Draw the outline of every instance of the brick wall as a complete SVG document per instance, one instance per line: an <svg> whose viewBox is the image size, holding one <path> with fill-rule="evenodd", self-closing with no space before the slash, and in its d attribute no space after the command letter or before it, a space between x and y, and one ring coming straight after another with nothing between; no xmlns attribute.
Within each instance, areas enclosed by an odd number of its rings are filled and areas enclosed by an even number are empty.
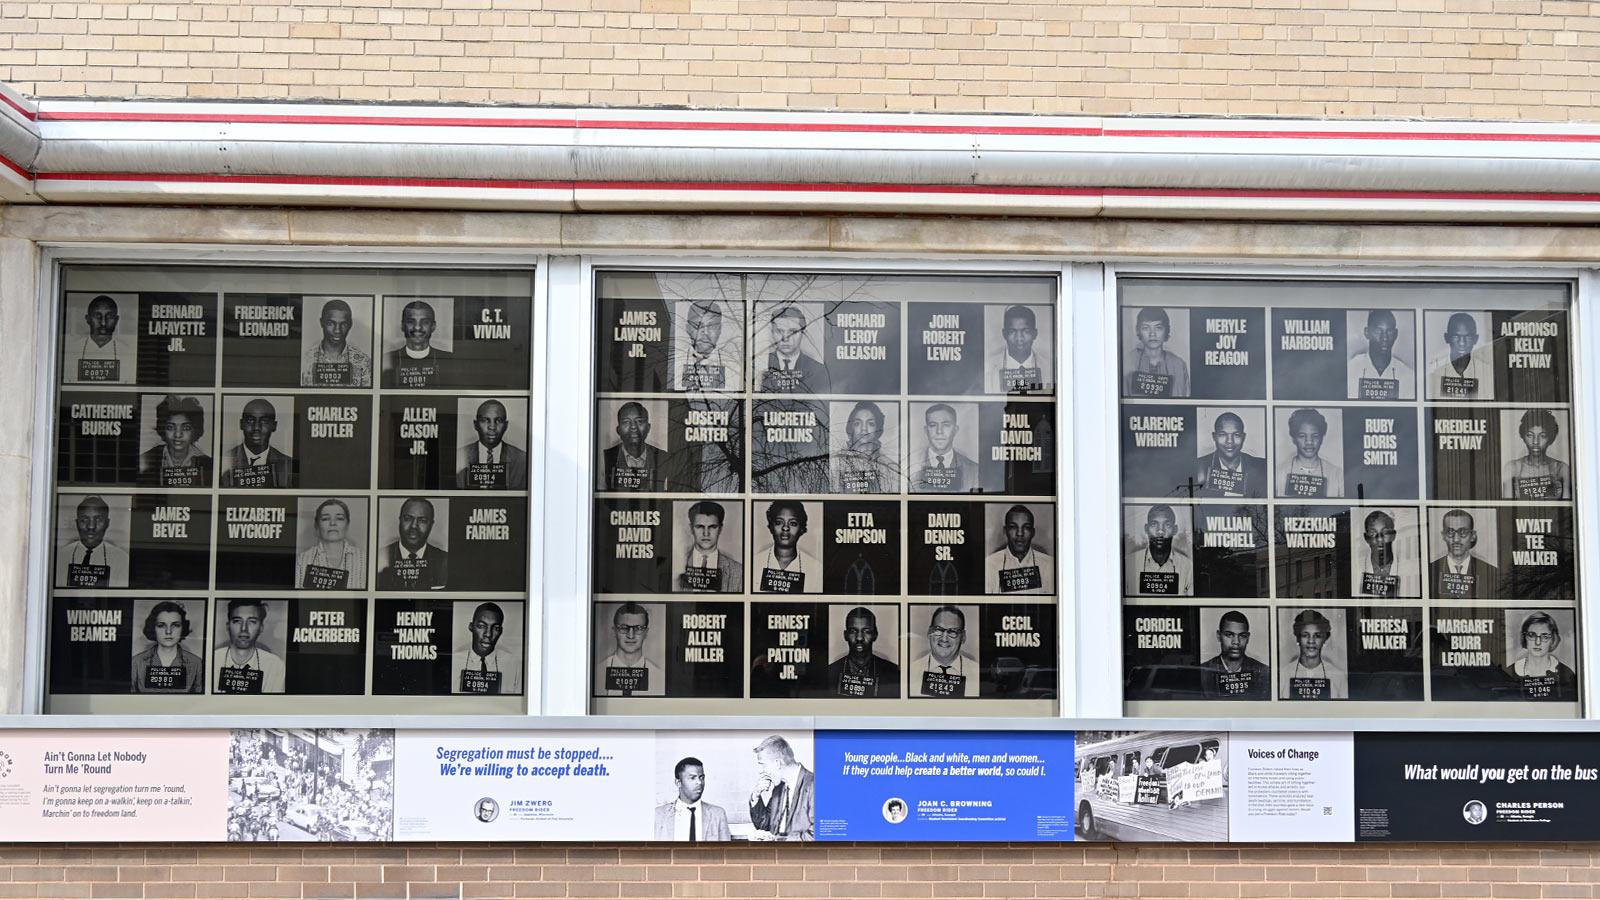
<svg viewBox="0 0 1600 900"><path fill-rule="evenodd" d="M795 898L822 897L924 898L959 897L1322 898L1600 898L1600 848L1590 845L1471 846L1465 845L1353 846L969 845L730 846L687 849L659 845L571 846L396 845L383 847L331 846L136 846L122 847L0 846L0 897L522 898L527 897Z"/></svg>
<svg viewBox="0 0 1600 900"><path fill-rule="evenodd" d="M1160 3L1084 0L1033 3L788 0L190 0L186 2L0 3L0 79L38 96L437 102L1029 113L1250 115L1595 120L1600 92L1600 22L1596 3L1571 0L1174 0Z"/></svg>

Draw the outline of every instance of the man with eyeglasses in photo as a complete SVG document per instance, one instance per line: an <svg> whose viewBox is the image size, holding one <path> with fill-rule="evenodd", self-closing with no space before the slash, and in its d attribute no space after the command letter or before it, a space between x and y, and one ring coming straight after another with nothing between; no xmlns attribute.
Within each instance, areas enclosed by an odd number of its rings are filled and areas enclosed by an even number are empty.
<svg viewBox="0 0 1600 900"><path fill-rule="evenodd" d="M658 663L648 658L645 647L650 625L650 613L644 606L632 601L619 605L613 614L612 632L614 645L612 652L599 662L602 681L598 693L603 696L663 696L665 692L664 672Z"/></svg>
<svg viewBox="0 0 1600 900"><path fill-rule="evenodd" d="M959 606L944 605L936 608L930 617L927 629L928 653L917 661L913 669L912 689L915 696L945 698L978 696L979 678L979 664L976 658L963 651L966 632L966 614Z"/></svg>
<svg viewBox="0 0 1600 900"><path fill-rule="evenodd" d="M1430 563L1429 572L1433 598L1438 599L1483 599L1497 597L1499 590L1499 572L1497 567L1483 559L1474 551L1479 539L1472 513L1458 508L1446 511L1441 521L1441 534L1445 552Z"/></svg>

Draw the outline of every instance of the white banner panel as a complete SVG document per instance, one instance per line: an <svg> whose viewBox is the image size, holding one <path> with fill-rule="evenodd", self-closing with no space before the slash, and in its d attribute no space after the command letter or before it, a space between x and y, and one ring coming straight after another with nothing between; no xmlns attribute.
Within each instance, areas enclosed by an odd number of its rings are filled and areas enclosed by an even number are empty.
<svg viewBox="0 0 1600 900"><path fill-rule="evenodd" d="M1354 832L1354 739L1351 733L1233 733L1230 746L1230 841L1315 842L1346 842Z"/></svg>

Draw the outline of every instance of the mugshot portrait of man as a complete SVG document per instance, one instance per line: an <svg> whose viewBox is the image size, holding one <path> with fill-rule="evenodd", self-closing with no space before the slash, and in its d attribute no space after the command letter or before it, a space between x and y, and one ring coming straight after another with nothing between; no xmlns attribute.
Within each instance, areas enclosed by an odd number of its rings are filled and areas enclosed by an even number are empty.
<svg viewBox="0 0 1600 900"><path fill-rule="evenodd" d="M911 690L916 697L977 697L980 679L978 659L964 651L966 633L966 613L957 605L944 605L933 609L927 628L928 653L913 664Z"/></svg>
<svg viewBox="0 0 1600 900"><path fill-rule="evenodd" d="M847 417L844 433L845 445L834 451L832 462L833 491L840 493L893 493L899 491L898 455L894 446L885 448L886 417L882 407L873 401L863 400L854 404Z"/></svg>
<svg viewBox="0 0 1600 900"><path fill-rule="evenodd" d="M1131 351L1127 357L1123 379L1124 395L1138 397L1166 397L1181 398L1190 396L1190 373L1185 359L1166 347L1172 336L1171 318L1165 309L1158 307L1147 307L1139 310L1134 319L1134 331Z"/></svg>
<svg viewBox="0 0 1600 900"><path fill-rule="evenodd" d="M1392 599L1420 596L1420 562L1412 535L1417 532L1411 521L1404 521L1404 535L1395 514L1382 510L1373 510L1365 515L1361 524L1361 543L1353 547L1352 586L1354 596Z"/></svg>
<svg viewBox="0 0 1600 900"><path fill-rule="evenodd" d="M935 492L962 493L978 490L981 486L978 464L955 448L955 441L962 428L957 411L951 404L934 403L924 410L924 431L927 441L926 452L917 462L912 478L911 492Z"/></svg>
<svg viewBox="0 0 1600 900"><path fill-rule="evenodd" d="M404 341L402 346L387 353L384 365L384 387L426 388L438 386L450 367L453 353L433 345L433 338L438 325L434 305L422 300L413 300L402 307L399 329Z"/></svg>
<svg viewBox="0 0 1600 900"><path fill-rule="evenodd" d="M453 693L469 694L513 695L521 692L522 664L513 639L508 645L505 641L506 614L498 603L482 602L476 606L466 626L467 640L453 648L453 660L457 668Z"/></svg>
<svg viewBox="0 0 1600 900"><path fill-rule="evenodd" d="M429 541L436 523L435 505L424 497L410 497L400 505L397 521L397 538L380 549L377 580L378 590L442 590L448 582L449 557L446 550Z"/></svg>
<svg viewBox="0 0 1600 900"><path fill-rule="evenodd" d="M1006 511L1002 523L1003 545L985 558L985 572L989 593L1046 595L1054 593L1054 558L1035 543L1037 525L1034 514L1027 505L1015 504Z"/></svg>
<svg viewBox="0 0 1600 900"><path fill-rule="evenodd" d="M684 553L681 570L674 579L674 592L740 592L744 591L743 570L741 562L722 549L721 542L726 516L726 508L716 501L702 500L691 505L686 514L691 545Z"/></svg>
<svg viewBox="0 0 1600 900"><path fill-rule="evenodd" d="M616 491L653 491L662 489L665 469L665 454L662 449L648 442L652 426L649 412L641 402L629 401L617 409L615 431L619 439L618 444L603 451L603 463L606 489Z"/></svg>
<svg viewBox="0 0 1600 900"><path fill-rule="evenodd" d="M163 600L153 605L145 617L140 633L152 644L132 657L132 689L134 693L202 693L204 678L204 664L201 657L183 645L194 631L186 609L179 601Z"/></svg>
<svg viewBox="0 0 1600 900"><path fill-rule="evenodd" d="M527 485L528 458L526 452L505 439L511 424L507 406L499 400L488 400L479 404L472 419L472 425L478 439L457 451L456 487L463 489L497 489L524 490Z"/></svg>
<svg viewBox="0 0 1600 900"><path fill-rule="evenodd" d="M1494 400L1494 382L1493 363L1490 351L1478 352L1480 337L1476 316L1465 312L1457 312L1450 315L1442 335L1443 351L1433 356L1428 365L1428 399L1447 399Z"/></svg>
<svg viewBox="0 0 1600 900"><path fill-rule="evenodd" d="M132 384L136 379L136 338L120 328L121 311L116 300L109 295L101 294L92 298L87 305L84 317L86 332L80 341L73 342L67 347L65 375L68 382L91 383Z"/></svg>
<svg viewBox="0 0 1600 900"><path fill-rule="evenodd" d="M599 662L599 675L601 679L597 693L606 696L663 696L665 692L665 678L663 670L658 662L649 658L645 648L651 626L649 609L635 602L627 602L618 606L612 615L611 631L613 643L612 651Z"/></svg>
<svg viewBox="0 0 1600 900"><path fill-rule="evenodd" d="M1003 311L1001 333L1003 345L990 351L986 360L985 377L985 392L1006 394L1039 391L1044 390L1048 376L1046 367L1035 353L1035 344L1040 334L1036 312L1026 305L1012 305Z"/></svg>
<svg viewBox="0 0 1600 900"><path fill-rule="evenodd" d="M702 799L706 784L705 764L696 757L684 757L674 766L673 781L677 794L674 799L655 808L654 825L654 839L662 841L696 842L705 841L728 841L732 840L725 809Z"/></svg>
<svg viewBox="0 0 1600 900"><path fill-rule="evenodd" d="M1251 625L1248 617L1240 610L1229 610L1221 615L1217 623L1216 636L1218 647L1218 654L1202 663L1201 682L1203 694L1210 699L1266 700L1270 698L1271 689L1270 666L1249 655L1248 650L1251 634Z"/></svg>
<svg viewBox="0 0 1600 900"><path fill-rule="evenodd" d="M1270 479L1266 459L1245 452L1248 436L1243 418L1235 412L1224 412L1215 418L1212 434L1215 450L1197 460L1194 478L1196 497L1215 497L1261 498L1268 495Z"/></svg>
<svg viewBox="0 0 1600 900"><path fill-rule="evenodd" d="M371 387L372 360L368 354L349 343L349 336L355 323L354 313L348 301L335 298L324 303L319 316L321 336L316 345L302 354L300 381L301 386L326 386Z"/></svg>
<svg viewBox="0 0 1600 900"><path fill-rule="evenodd" d="M845 614L843 633L845 653L828 665L827 682L830 691L834 696L859 698L866 697L898 698L900 694L900 669L898 665L873 650L880 635L876 613L865 607L854 607Z"/></svg>
<svg viewBox="0 0 1600 900"><path fill-rule="evenodd" d="M228 601L225 623L228 637L227 643L213 650L214 668L213 689L214 693L239 694L283 693L285 683L285 667L284 658L262 643L269 613L266 600L240 598Z"/></svg>
<svg viewBox="0 0 1600 900"><path fill-rule="evenodd" d="M1329 652L1333 638L1333 624L1324 614L1316 610L1306 609L1296 615L1291 626L1296 651L1289 660L1281 665L1280 680L1280 699L1301 700L1348 699L1348 672L1331 658Z"/></svg>
<svg viewBox="0 0 1600 900"><path fill-rule="evenodd" d="M1128 553L1124 560L1125 594L1129 596L1192 596L1194 590L1193 561L1189 553L1177 547L1177 538L1185 532L1180 526L1175 508L1166 504L1156 504L1147 511L1143 528L1145 545Z"/></svg>
<svg viewBox="0 0 1600 900"><path fill-rule="evenodd" d="M821 561L800 548L800 542L809 530L809 515L802 502L795 500L776 500L768 505L765 516L771 544L760 564L758 591L773 593L821 593L823 573Z"/></svg>
<svg viewBox="0 0 1600 900"><path fill-rule="evenodd" d="M1363 333L1367 341L1367 349L1351 358L1347 365L1347 398L1363 400L1408 400L1415 398L1415 374L1411 367L1395 355L1395 347L1400 335L1398 320L1391 310L1377 309L1368 312Z"/></svg>
<svg viewBox="0 0 1600 900"><path fill-rule="evenodd" d="M227 451L220 479L223 487L249 488L285 488L293 486L294 459L271 445L279 424L277 408L267 398L255 398L246 403L240 415L239 424L241 440Z"/></svg>
<svg viewBox="0 0 1600 900"><path fill-rule="evenodd" d="M769 325L770 347L761 381L761 391L771 393L803 393L822 394L831 392L831 376L826 365L804 352L803 346L807 321L805 313L797 307L787 306L778 310L773 316Z"/></svg>
<svg viewBox="0 0 1600 900"><path fill-rule="evenodd" d="M723 341L725 319L721 305L712 301L696 301L690 304L684 319L685 338L677 348L674 388L685 391L722 390L737 391L743 388L740 352Z"/></svg>
<svg viewBox="0 0 1600 900"><path fill-rule="evenodd" d="M192 487L209 487L212 483L213 458L205 452L205 409L196 397L168 395L156 404L154 429L160 441L140 455L138 483L143 486Z"/></svg>
<svg viewBox="0 0 1600 900"><path fill-rule="evenodd" d="M1474 515L1465 509L1456 508L1447 511L1441 519L1440 536L1444 553L1429 563L1429 576L1432 596L1436 599L1483 599L1499 596L1499 572L1497 567L1481 557L1476 551L1479 535ZM1492 510L1479 513L1492 515Z"/></svg>
<svg viewBox="0 0 1600 900"><path fill-rule="evenodd" d="M752 839L760 841L814 841L815 797L815 780L813 772L798 761L791 745L781 735L771 735L760 742L754 749L759 777L749 799L750 819L755 831Z"/></svg>
<svg viewBox="0 0 1600 900"><path fill-rule="evenodd" d="M62 547L57 553L55 585L59 587L86 588L124 588L128 586L129 570L129 556L127 550L106 540L114 521L110 505L101 496L88 496L79 501L73 521L77 537Z"/></svg>

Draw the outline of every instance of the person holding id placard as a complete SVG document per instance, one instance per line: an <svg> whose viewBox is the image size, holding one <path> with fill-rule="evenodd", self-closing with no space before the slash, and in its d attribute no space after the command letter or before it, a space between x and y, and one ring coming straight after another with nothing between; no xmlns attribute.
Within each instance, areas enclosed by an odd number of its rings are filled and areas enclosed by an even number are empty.
<svg viewBox="0 0 1600 900"><path fill-rule="evenodd" d="M78 503L74 523L78 539L69 543L58 552L56 585L60 587L85 588L124 588L128 586L129 557L127 551L105 540L113 522L110 505L99 496L88 496Z"/></svg>
<svg viewBox="0 0 1600 900"><path fill-rule="evenodd" d="M1497 595L1499 587L1499 572L1496 566L1483 559L1473 551L1478 542L1478 533L1473 515L1464 509L1451 509L1444 514L1441 521L1441 535L1446 552L1429 564L1432 595L1435 599L1467 599L1490 598Z"/></svg>
<svg viewBox="0 0 1600 900"><path fill-rule="evenodd" d="M1568 464L1549 455L1549 450L1560 434L1559 422L1551 412L1541 409L1531 409L1522 413L1517 432L1525 447L1526 453L1505 463L1502 468L1501 483L1502 498L1522 500L1566 500L1571 498L1571 472Z"/></svg>
<svg viewBox="0 0 1600 900"><path fill-rule="evenodd" d="M618 606L613 615L614 650L599 663L604 681L598 693L608 696L663 696L665 692L664 673L660 665L646 656L645 645L650 627L650 613L644 606L634 602L627 602Z"/></svg>
<svg viewBox="0 0 1600 900"><path fill-rule="evenodd" d="M473 428L479 439L461 450L457 457L463 464L456 474L457 487L464 489L498 489L521 490L526 488L528 461L525 451L504 440L510 424L507 406L498 400L488 400L478 406L472 420Z"/></svg>
<svg viewBox="0 0 1600 900"><path fill-rule="evenodd" d="M893 447L887 457L884 451L883 442L886 422L884 413L879 405L871 401L860 401L852 408L846 421L846 446L837 452L834 459L834 491L842 493L881 493L897 491L899 486L898 467L892 459Z"/></svg>
<svg viewBox="0 0 1600 900"><path fill-rule="evenodd" d="M283 693L285 684L285 666L283 658L260 644L268 617L267 601L253 599L236 599L228 601L226 626L228 633L228 643L212 652L216 661L213 684L213 692L225 694L268 694Z"/></svg>
<svg viewBox="0 0 1600 900"><path fill-rule="evenodd" d="M1238 610L1228 610L1219 618L1216 634L1219 651L1216 656L1202 663L1201 681L1202 691L1208 699L1266 700L1270 694L1270 667L1250 656L1247 651L1251 636L1251 627L1248 617Z"/></svg>
<svg viewBox="0 0 1600 900"><path fill-rule="evenodd" d="M441 590L446 586L448 575L448 552L428 541L436 522L435 505L426 498L410 497L402 503L399 510L397 539L380 549L378 590Z"/></svg>
<svg viewBox="0 0 1600 900"><path fill-rule="evenodd" d="M404 306L401 313L400 330L405 342L402 346L388 353L385 363L386 387L409 388L431 388L439 386L453 356L452 352L433 346L432 340L437 327L436 312L431 304L422 300L414 300Z"/></svg>
<svg viewBox="0 0 1600 900"><path fill-rule="evenodd" d="M1350 358L1347 368L1347 398L1371 401L1409 400L1415 397L1415 372L1393 353L1400 334L1399 326L1394 312L1381 309L1369 311L1363 333L1367 341L1367 350Z"/></svg>
<svg viewBox="0 0 1600 900"><path fill-rule="evenodd" d="M1321 450L1329 429L1327 418L1317 409L1301 408L1290 414L1288 421L1289 436L1295 452L1279 464L1276 475L1279 496L1297 498L1343 497L1345 488L1342 469L1336 464L1322 457Z"/></svg>
<svg viewBox="0 0 1600 900"><path fill-rule="evenodd" d="M900 698L900 670L897 664L874 652L874 645L879 637L879 632L876 614L864 607L854 607L846 613L843 634L846 650L845 654L828 665L827 682L836 696L851 698Z"/></svg>
<svg viewBox="0 0 1600 900"><path fill-rule="evenodd" d="M1162 397L1181 398L1190 396L1189 369L1185 360L1165 347L1171 337L1171 321L1165 309L1158 307L1146 307L1138 312L1135 321L1135 338L1129 371L1124 376L1124 395L1136 397Z"/></svg>
<svg viewBox="0 0 1600 900"><path fill-rule="evenodd" d="M1176 546L1176 538L1181 532L1176 511L1171 505L1157 504L1148 510L1143 528L1146 540L1145 546L1128 554L1124 561L1125 593L1130 596L1192 596L1194 588L1193 561L1189 554Z"/></svg>
<svg viewBox="0 0 1600 900"><path fill-rule="evenodd" d="M141 634L152 643L148 649L133 655L133 693L200 693L202 689L204 664L200 657L181 645L192 633L193 628L183 605L170 599L155 603L145 618Z"/></svg>
<svg viewBox="0 0 1600 900"><path fill-rule="evenodd" d="M354 324L354 314L348 302L342 299L332 299L324 304L319 318L322 334L318 344L303 354L300 375L301 386L332 387L371 387L372 360L366 353L348 343L348 337Z"/></svg>
<svg viewBox="0 0 1600 900"><path fill-rule="evenodd" d="M726 517L726 509L721 503L703 499L690 506L687 515L692 546L685 552L684 567L675 580L674 590L682 592L743 592L743 569L740 562L721 549L720 540Z"/></svg>
<svg viewBox="0 0 1600 900"><path fill-rule="evenodd" d="M1574 671L1554 655L1562 639L1559 627L1554 617L1542 610L1529 615L1523 620L1519 633L1522 653L1505 668L1506 672L1522 686L1524 698L1531 699L1569 701L1577 698L1577 681Z"/></svg>
<svg viewBox="0 0 1600 900"><path fill-rule="evenodd" d="M1015 305L1006 308L1002 315L1002 334L1005 346L986 360L986 393L1017 393L1042 391L1045 385L1044 368L1033 349L1039 335L1036 312L1027 306Z"/></svg>
<svg viewBox="0 0 1600 900"><path fill-rule="evenodd" d="M280 488L291 487L293 458L270 445L278 426L277 409L267 398L255 398L246 403L240 415L239 423L241 443L227 450L224 467L220 477L224 488Z"/></svg>
<svg viewBox="0 0 1600 900"><path fill-rule="evenodd" d="M501 646L505 620L504 610L494 602L483 602L476 607L467 628L470 638L466 645L454 648L453 658L459 667L456 680L456 694L520 694L521 663L516 654Z"/></svg>
<svg viewBox="0 0 1600 900"><path fill-rule="evenodd" d="M135 374L136 346L134 337L119 332L120 310L114 298L102 293L89 301L84 318L88 332L69 359L68 381L82 383L133 384Z"/></svg>
<svg viewBox="0 0 1600 900"><path fill-rule="evenodd" d="M1375 509L1364 517L1361 534L1365 547L1356 549L1353 566L1355 595L1388 599L1420 596L1418 588L1419 563L1409 538L1402 539L1393 513Z"/></svg>
<svg viewBox="0 0 1600 900"><path fill-rule="evenodd" d="M1323 700L1348 698L1348 673L1325 654L1334 629L1330 620L1319 611L1306 609L1293 619L1292 630L1298 653L1292 660L1282 666L1280 698L1288 700Z"/></svg>
<svg viewBox="0 0 1600 900"><path fill-rule="evenodd" d="M1244 452L1247 436L1244 419L1235 412L1224 412L1215 419L1212 435L1215 447L1214 453L1198 458L1195 475L1196 495L1202 497L1260 498L1266 496L1268 479L1266 460Z"/></svg>
<svg viewBox="0 0 1600 900"><path fill-rule="evenodd" d="M808 514L802 502L790 500L772 501L766 511L766 521L772 544L762 561L757 588L759 592L778 593L821 593L823 573L821 562L800 548L799 543L808 530Z"/></svg>
<svg viewBox="0 0 1600 900"><path fill-rule="evenodd" d="M138 483L142 486L185 487L211 487L213 459L203 451L201 442L205 434L205 409L196 397L168 395L157 404L155 411L155 430L161 442L140 455Z"/></svg>
<svg viewBox="0 0 1600 900"><path fill-rule="evenodd" d="M318 505L313 518L315 542L297 557L295 584L299 588L317 590L361 589L365 587L366 564L363 549L348 539L352 520L349 506L342 500L329 498Z"/></svg>
<svg viewBox="0 0 1600 900"><path fill-rule="evenodd" d="M961 428L958 413L954 407L945 403L934 403L924 410L924 429L927 439L927 450L913 476L911 488L912 492L966 493L978 489L981 485L978 464L955 448L955 439Z"/></svg>
<svg viewBox="0 0 1600 900"><path fill-rule="evenodd" d="M1429 363L1429 398L1452 400L1492 400L1494 388L1492 361L1474 350L1480 339L1477 321L1471 313L1457 312L1450 315L1443 336L1445 350Z"/></svg>
<svg viewBox="0 0 1600 900"><path fill-rule="evenodd" d="M630 401L618 408L616 415L616 433L619 439L618 445L605 449L602 456L606 489L614 491L644 491L661 490L666 456L660 448L646 442L652 427L648 410L640 402Z"/></svg>
<svg viewBox="0 0 1600 900"><path fill-rule="evenodd" d="M1036 521L1033 513L1026 505L1016 504L1006 511L1003 523L1004 546L987 557L985 563L986 571L989 575L989 592L1008 594L1053 594L1053 558L1033 543L1036 532Z"/></svg>
<svg viewBox="0 0 1600 900"><path fill-rule="evenodd" d="M978 697L979 664L976 658L962 652L966 633L966 615L959 606L945 605L936 608L930 617L926 634L929 651L913 668L913 689L919 697Z"/></svg>

